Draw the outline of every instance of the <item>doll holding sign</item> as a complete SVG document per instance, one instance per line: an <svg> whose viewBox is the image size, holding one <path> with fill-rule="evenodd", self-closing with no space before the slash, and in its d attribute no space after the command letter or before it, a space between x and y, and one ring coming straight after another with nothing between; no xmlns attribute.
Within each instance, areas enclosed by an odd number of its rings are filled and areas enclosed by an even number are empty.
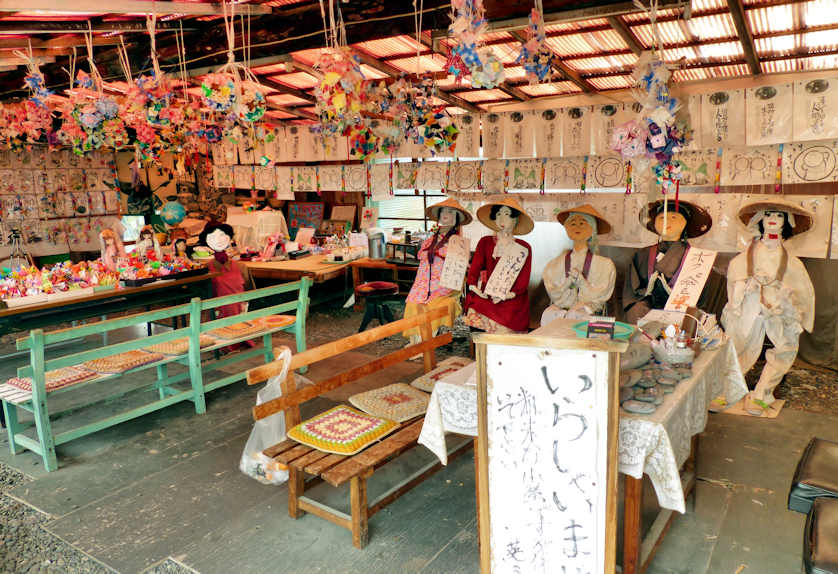
<svg viewBox="0 0 838 574"><path fill-rule="evenodd" d="M783 241L790 237L807 231L813 223L812 215L800 207L782 200L754 202L741 208L738 217L755 235L747 250L730 261L727 276L728 302L722 315L722 324L733 342L742 371L747 373L759 357L766 336L774 346L765 352L766 362L755 389L745 397L744 409L750 414L758 417L774 400L773 391L796 359L800 333L804 330L811 332L814 321L815 294L809 275L800 259L788 253Z"/></svg>
<svg viewBox="0 0 838 574"><path fill-rule="evenodd" d="M437 221L438 227L430 238L426 239L422 244L417 255L419 262L416 278L406 299L404 319L440 307L445 307L450 311L448 315L432 322L432 328L435 334L440 325L452 326L455 319L461 314L460 297L460 290L443 286L440 282L449 248L449 242L460 238L459 233L461 227L471 222L472 217L464 207L454 198L449 198L444 201L428 207L426 211L428 218ZM410 344L416 344L420 338L418 326L404 332L403 336L410 338ZM466 250L466 265L468 255Z"/></svg>
<svg viewBox="0 0 838 574"><path fill-rule="evenodd" d="M689 247L688 239L698 237L706 233L711 228L712 219L707 211L695 204L682 200L660 200L648 204L646 228L660 236L657 243L635 253L625 278L623 297L623 303L628 323L635 323L652 309L663 309L678 278ZM709 294L713 289L708 289L709 282L705 286L697 306L705 309L709 304ZM641 212L641 224L644 216Z"/></svg>
<svg viewBox="0 0 838 574"><path fill-rule="evenodd" d="M606 234L611 230L611 226L596 210L593 206L586 204L559 213L556 218L564 226L569 238L574 242L573 248L559 255L547 264L542 274L545 287L552 303L542 314L541 325L545 325L560 317L584 318L603 313L607 302L613 293L616 276L615 266L611 260L598 254L597 234Z"/></svg>
<svg viewBox="0 0 838 574"><path fill-rule="evenodd" d="M512 332L527 332L529 324L529 300L527 290L530 277L532 256L530 245L514 236L529 234L534 227L533 220L526 214L518 201L512 196L501 196L492 199L477 210L477 218L495 234L480 238L468 271L467 280L469 291L466 297L464 322L471 327L489 332L507 333Z"/></svg>

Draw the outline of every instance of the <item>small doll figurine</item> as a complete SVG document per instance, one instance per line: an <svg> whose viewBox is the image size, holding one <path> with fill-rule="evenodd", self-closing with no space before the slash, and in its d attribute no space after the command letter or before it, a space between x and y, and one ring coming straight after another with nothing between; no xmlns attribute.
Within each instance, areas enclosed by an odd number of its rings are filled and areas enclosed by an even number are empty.
<svg viewBox="0 0 838 574"><path fill-rule="evenodd" d="M152 255L158 261L162 259L162 252L159 243L151 225L146 225L141 229L139 237L136 243L135 250L136 255L144 260L150 259Z"/></svg>
<svg viewBox="0 0 838 574"><path fill-rule="evenodd" d="M569 237L574 243L573 248L559 255L547 264L542 274L544 284L552 304L542 313L541 326L545 325L560 317L577 318L584 318L603 313L606 303L613 293L616 276L615 266L611 260L598 254L597 234L607 234L612 227L596 210L592 205L587 204L560 212L557 216L558 221L563 224Z"/></svg>
<svg viewBox="0 0 838 574"><path fill-rule="evenodd" d="M806 232L812 227L813 215L800 207L782 200L752 202L739 210L739 218L755 235L747 250L732 259L728 268L727 279L728 301L721 318L725 331L733 341L743 373L749 371L760 355L766 336L774 345L764 353L766 361L755 389L745 397L744 409L750 414L758 417L775 401L773 392L793 364L798 352L799 336L803 330L811 333L814 322L815 295L813 285L806 269L800 259L788 253L784 243L789 237Z"/></svg>
<svg viewBox="0 0 838 574"><path fill-rule="evenodd" d="M100 255L104 265L110 271L116 271L119 259L126 259L127 255L122 241L116 233L111 229L104 229L99 233L100 247Z"/></svg>
<svg viewBox="0 0 838 574"><path fill-rule="evenodd" d="M175 229L171 231L172 249L172 256L175 258L188 258L187 235L183 229Z"/></svg>

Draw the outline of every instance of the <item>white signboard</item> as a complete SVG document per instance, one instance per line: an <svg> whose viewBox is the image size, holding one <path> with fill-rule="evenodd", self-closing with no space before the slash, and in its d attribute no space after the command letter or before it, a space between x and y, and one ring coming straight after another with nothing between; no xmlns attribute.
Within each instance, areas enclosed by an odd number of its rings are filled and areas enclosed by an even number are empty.
<svg viewBox="0 0 838 574"><path fill-rule="evenodd" d="M446 255L440 279L440 286L457 291L462 290L465 276L468 269L469 261L469 245L468 240L461 236L457 235L452 235L448 241Z"/></svg>
<svg viewBox="0 0 838 574"><path fill-rule="evenodd" d="M484 292L491 297L498 297L504 299L511 289L523 267L528 257L528 249L516 242L505 248L505 252L494 269L487 282Z"/></svg>
<svg viewBox="0 0 838 574"><path fill-rule="evenodd" d="M667 301L664 309L686 312L687 308L697 304L703 288L712 269L716 256L716 252L695 247L690 247L683 262L679 275Z"/></svg>
<svg viewBox="0 0 838 574"><path fill-rule="evenodd" d="M486 344L485 415L488 453L489 558L491 574L576 574L604 574L606 570L606 501L608 494L608 353L600 351Z"/></svg>

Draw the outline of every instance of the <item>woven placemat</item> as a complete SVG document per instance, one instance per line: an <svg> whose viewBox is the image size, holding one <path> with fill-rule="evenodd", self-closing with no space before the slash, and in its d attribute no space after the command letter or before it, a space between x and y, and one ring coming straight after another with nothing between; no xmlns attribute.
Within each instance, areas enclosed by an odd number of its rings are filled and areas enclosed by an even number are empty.
<svg viewBox="0 0 838 574"><path fill-rule="evenodd" d="M159 353L151 353L140 350L134 350L85 362L83 365L92 370L102 374L117 374L150 363L161 360L165 357Z"/></svg>
<svg viewBox="0 0 838 574"><path fill-rule="evenodd" d="M142 349L150 353L161 353L165 355L182 355L187 353L189 349L189 338L183 338L156 344ZM199 344L201 348L211 346L215 344L215 339L206 335L200 335Z"/></svg>
<svg viewBox="0 0 838 574"><path fill-rule="evenodd" d="M274 329L286 326L294 323L297 317L293 315L271 315L263 317L251 321L259 325L266 330Z"/></svg>
<svg viewBox="0 0 838 574"><path fill-rule="evenodd" d="M208 333L211 336L218 339L230 340L239 338L264 330L263 326L254 321L245 321L213 330Z"/></svg>
<svg viewBox="0 0 838 574"><path fill-rule="evenodd" d="M328 410L294 427L287 433L287 437L300 443L325 452L346 455L355 454L400 427L396 422L367 414L347 406L341 405Z"/></svg>
<svg viewBox="0 0 838 574"><path fill-rule="evenodd" d="M468 358L458 357L449 357L439 363L437 367L427 373L422 375L410 383L410 385L422 391L431 393L437 381L453 373L474 362Z"/></svg>
<svg viewBox="0 0 838 574"><path fill-rule="evenodd" d="M46 391L49 392L87 380L97 376L96 372L82 366L70 366L54 370L45 372L45 383ZM15 377L8 380L8 384L23 390L32 391L32 379L28 377L24 378Z"/></svg>
<svg viewBox="0 0 838 574"><path fill-rule="evenodd" d="M352 405L371 415L402 422L424 414L428 408L429 394L403 383L395 383L381 388L368 391L351 396L349 400Z"/></svg>

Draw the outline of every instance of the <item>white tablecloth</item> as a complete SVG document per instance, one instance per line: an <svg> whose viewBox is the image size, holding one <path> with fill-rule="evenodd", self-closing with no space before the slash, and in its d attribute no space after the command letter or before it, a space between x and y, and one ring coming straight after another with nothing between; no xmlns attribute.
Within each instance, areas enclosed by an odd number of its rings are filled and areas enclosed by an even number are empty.
<svg viewBox="0 0 838 574"><path fill-rule="evenodd" d="M745 395L747 389L732 343L728 340L715 350L701 352L693 364L693 377L680 383L672 394L666 395L664 402L652 415L632 415L621 409L618 447L619 471L639 479L645 473L649 476L656 491L660 506L683 513L685 505L679 469L689 456L692 436L703 431L707 423L709 403L717 396L725 396L730 404L735 404ZM437 382L430 399L419 441L437 455L443 464L447 464L445 432L477 436L477 409L476 366L472 364Z"/></svg>
<svg viewBox="0 0 838 574"><path fill-rule="evenodd" d="M240 249L251 247L258 250L262 248L266 237L280 232L287 238L289 234L285 218L281 211L259 211L249 212L234 208L228 208L226 223L232 226L234 230L236 242Z"/></svg>

